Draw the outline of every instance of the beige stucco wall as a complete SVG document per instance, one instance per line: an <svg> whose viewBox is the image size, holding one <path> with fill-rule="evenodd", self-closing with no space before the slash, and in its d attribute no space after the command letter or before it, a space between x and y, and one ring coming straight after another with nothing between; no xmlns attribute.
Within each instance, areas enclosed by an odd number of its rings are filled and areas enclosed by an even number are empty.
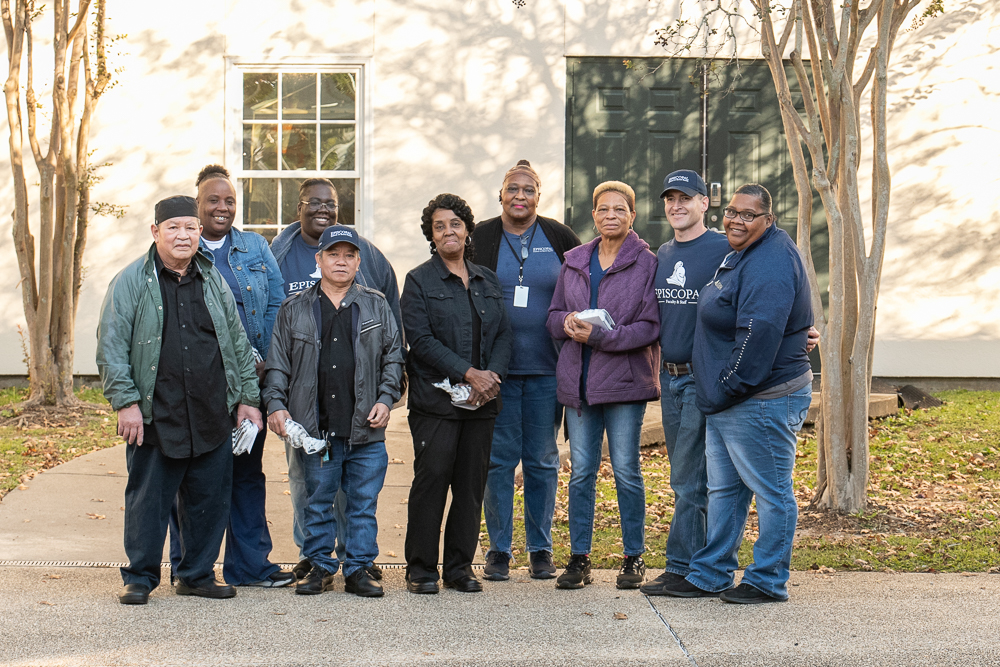
<svg viewBox="0 0 1000 667"><path fill-rule="evenodd" d="M366 64L371 94L371 201L363 229L387 254L400 276L428 256L418 225L420 209L437 193L451 191L467 198L480 220L498 214L496 195L503 172L519 158L528 158L543 177L540 213L561 219L564 208L565 56L661 56L652 33L678 12L677 0L530 0L520 10L509 0L357 0L341 2L230 0L219 3L176 0L169 11L151 14L143 3L110 2L111 31L129 34L115 63L123 68L118 83L101 102L91 143L94 162L112 161L94 198L130 206L124 220L93 219L85 261L86 275L77 328L77 372L96 373L94 332L101 300L111 276L147 247L152 206L161 196L193 192L193 179L204 163L225 161L234 118L227 118L227 65L232 62L322 62L324 58L356 58ZM996 46L997 10L987 0L967 1L950 10L948 18L901 37L892 83L891 154L894 172L893 222L880 310L875 372L885 375L1000 376L1000 316L990 251L998 240L988 229L998 211L997 166L989 162L999 140L988 119L997 117L998 84L987 56ZM8 215L0 223L0 375L24 373L15 325L24 320ZM9 177L0 179L0 201L12 202ZM758 46L743 28L744 55L754 55ZM0 158L0 173L9 173L6 160Z"/></svg>

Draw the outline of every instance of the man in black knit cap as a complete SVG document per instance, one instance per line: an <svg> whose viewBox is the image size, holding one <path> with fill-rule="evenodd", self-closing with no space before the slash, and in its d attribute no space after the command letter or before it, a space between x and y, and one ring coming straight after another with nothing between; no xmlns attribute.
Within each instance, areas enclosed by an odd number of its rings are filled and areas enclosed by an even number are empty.
<svg viewBox="0 0 1000 667"><path fill-rule="evenodd" d="M154 242L145 255L132 263L112 280L102 307L98 333L97 362L107 399L118 414L118 433L127 443L126 457L129 476L125 494L125 548L130 564L121 569L125 587L119 596L121 604L146 604L150 591L159 584L160 565L170 508L177 498L182 550L176 594L215 598L235 597L235 587L218 584L213 571L229 516L232 478L232 433L235 424L248 420L262 429L254 360L230 290L210 260L197 252L201 229L194 198L177 196L159 201L151 230Z"/></svg>

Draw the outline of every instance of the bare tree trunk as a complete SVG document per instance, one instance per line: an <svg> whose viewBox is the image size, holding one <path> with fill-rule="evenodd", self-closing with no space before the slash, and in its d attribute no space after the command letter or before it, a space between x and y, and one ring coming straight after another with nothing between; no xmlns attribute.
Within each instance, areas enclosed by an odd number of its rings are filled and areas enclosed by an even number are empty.
<svg viewBox="0 0 1000 667"><path fill-rule="evenodd" d="M82 275L82 260L90 201L87 177L87 159L90 123L95 104L108 83L104 47L105 1L97 0L96 12L91 13L91 0L79 0L74 11L69 0L55 0L50 10L53 22L53 74L48 145L44 153L39 145L34 82L31 18L41 15L31 0L2 0L0 5L8 47L8 75L5 85L5 98L10 131L10 155L15 188L14 239L21 277L22 295L30 346L29 364L30 391L26 406L42 404L68 406L80 403L73 393L75 319ZM28 120L28 138L39 176L38 244L32 234L23 153L22 106ZM97 72L92 71L88 50L90 23L94 23ZM21 62L26 66L25 98L21 99ZM82 106L79 123L75 111Z"/></svg>

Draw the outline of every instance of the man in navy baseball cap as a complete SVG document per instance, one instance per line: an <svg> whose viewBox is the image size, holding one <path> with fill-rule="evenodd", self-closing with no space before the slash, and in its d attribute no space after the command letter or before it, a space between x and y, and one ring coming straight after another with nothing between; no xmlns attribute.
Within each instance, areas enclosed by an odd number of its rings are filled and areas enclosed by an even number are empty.
<svg viewBox="0 0 1000 667"><path fill-rule="evenodd" d="M663 183L664 188L660 195L661 199L665 197L670 190L677 190L691 197L696 195L707 196L708 194L705 182L699 174L690 170L678 170L668 174Z"/></svg>
<svg viewBox="0 0 1000 667"><path fill-rule="evenodd" d="M338 243L344 242L349 244L360 251L361 247L361 241L357 232L353 226L341 225L338 224L327 227L321 234L317 252L320 253Z"/></svg>

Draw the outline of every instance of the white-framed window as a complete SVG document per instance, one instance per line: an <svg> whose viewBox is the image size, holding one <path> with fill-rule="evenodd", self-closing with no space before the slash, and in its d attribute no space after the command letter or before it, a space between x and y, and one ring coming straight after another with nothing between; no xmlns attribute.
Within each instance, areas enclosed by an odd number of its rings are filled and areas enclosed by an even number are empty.
<svg viewBox="0 0 1000 667"><path fill-rule="evenodd" d="M364 58L336 57L293 61L257 62L232 58L228 59L227 92L227 142L226 161L238 190L240 228L264 235L269 240L296 219L299 185L308 178L322 177L334 182L339 198L339 223L356 225L363 234L370 230L371 192L369 62Z"/></svg>

